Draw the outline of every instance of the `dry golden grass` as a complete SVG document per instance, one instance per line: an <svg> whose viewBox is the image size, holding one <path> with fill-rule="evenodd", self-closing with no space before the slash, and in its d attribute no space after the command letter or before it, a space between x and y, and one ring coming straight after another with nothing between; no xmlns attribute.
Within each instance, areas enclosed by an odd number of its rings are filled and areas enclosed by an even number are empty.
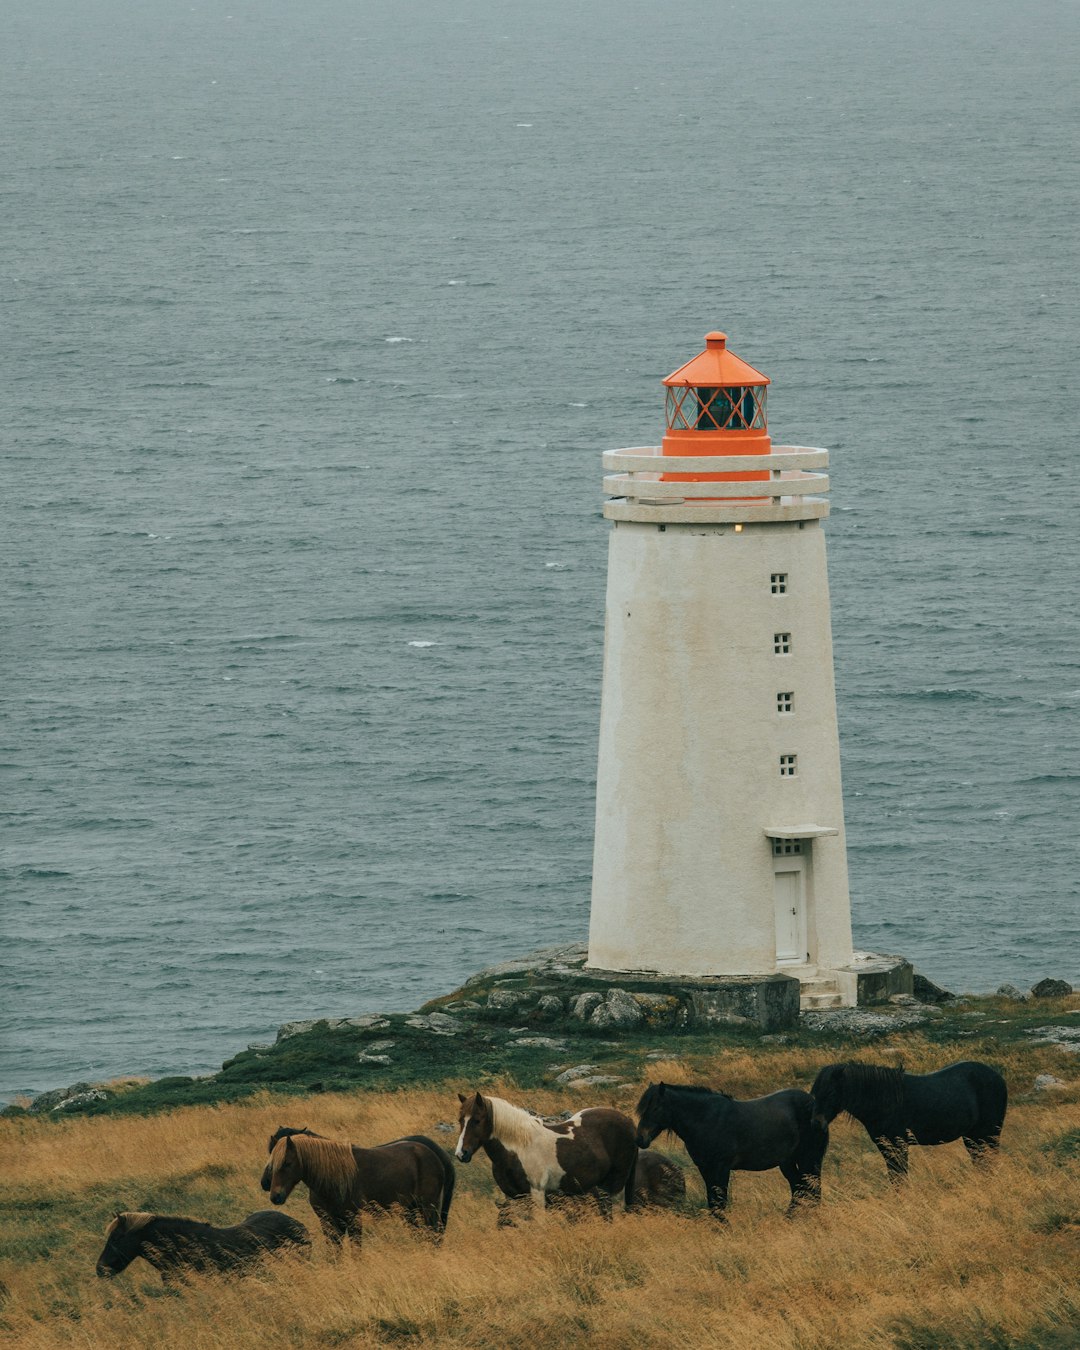
<svg viewBox="0 0 1080 1350"><path fill-rule="evenodd" d="M912 1151L912 1180L899 1196L889 1189L881 1161L858 1125L837 1121L824 1175L825 1204L786 1222L787 1187L777 1172L736 1175L727 1231L701 1213L571 1219L557 1214L513 1230L496 1230L489 1165L482 1156L458 1171L458 1191L445 1241L439 1249L394 1221L369 1223L363 1250L336 1257L317 1234L312 1260L283 1259L244 1279L202 1279L169 1293L143 1261L107 1283L93 1273L106 1221L115 1208L149 1208L228 1224L267 1203L258 1186L268 1134L280 1124L308 1125L332 1136L370 1143L413 1132L434 1133L457 1109L452 1092L410 1091L389 1095L321 1096L301 1106L264 1097L245 1105L186 1109L165 1117L2 1121L6 1211L18 1221L0 1271L8 1294L0 1315L0 1341L33 1350L64 1346L304 1347L403 1344L420 1347L753 1347L800 1350L822 1347L1068 1346L1080 1343L1080 1165L1044 1147L1080 1125L1075 1086L1059 1102L1018 1101L1007 1120L1003 1156L991 1185L978 1177L959 1144ZM769 1089L784 1077L783 1057L770 1055L766 1066L751 1054L724 1063L724 1081L742 1096ZM565 1108L566 1094L536 1092L527 1103L545 1112ZM938 1048L908 1046L911 1067L935 1068ZM300 1187L287 1210L317 1228ZM653 1077L687 1078L684 1064L652 1067ZM693 1204L701 1205L701 1183L691 1171ZM502 1095L521 1101L522 1092L505 1084ZM659 1142L663 1149L685 1160L678 1145ZM633 1091L616 1104L632 1108Z"/></svg>

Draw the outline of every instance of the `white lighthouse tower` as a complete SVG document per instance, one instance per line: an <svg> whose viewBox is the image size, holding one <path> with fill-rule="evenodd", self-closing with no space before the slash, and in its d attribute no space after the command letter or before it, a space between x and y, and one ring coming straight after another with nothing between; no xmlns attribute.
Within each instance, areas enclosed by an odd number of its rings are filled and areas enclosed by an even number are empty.
<svg viewBox="0 0 1080 1350"><path fill-rule="evenodd" d="M724 333L706 336L706 350L667 378L667 424L662 446L606 453L605 516L611 523L588 968L679 977L793 976L820 1002L855 1004L859 980L853 960L825 542L821 523L828 513L825 450L771 445L766 419L767 377L728 350Z"/></svg>

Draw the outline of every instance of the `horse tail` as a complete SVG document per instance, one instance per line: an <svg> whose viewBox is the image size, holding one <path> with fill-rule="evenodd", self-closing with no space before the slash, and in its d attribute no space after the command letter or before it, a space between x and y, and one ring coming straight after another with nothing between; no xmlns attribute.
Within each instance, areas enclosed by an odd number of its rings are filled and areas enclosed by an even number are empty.
<svg viewBox="0 0 1080 1350"><path fill-rule="evenodd" d="M633 1156L624 1186L624 1208L627 1213L633 1208L635 1191L638 1151L635 1145ZM647 1197L643 1197L643 1202L647 1201Z"/></svg>
<svg viewBox="0 0 1080 1350"><path fill-rule="evenodd" d="M814 1097L806 1093L807 1101L800 1102L801 1130L803 1147L810 1158L819 1166L827 1150L829 1142L829 1124L820 1111Z"/></svg>
<svg viewBox="0 0 1080 1350"><path fill-rule="evenodd" d="M456 1170L450 1154L436 1142L427 1136L404 1136L405 1141L418 1143L429 1149L439 1160L443 1168L442 1200L439 1219L439 1231L445 1231L456 1184Z"/></svg>

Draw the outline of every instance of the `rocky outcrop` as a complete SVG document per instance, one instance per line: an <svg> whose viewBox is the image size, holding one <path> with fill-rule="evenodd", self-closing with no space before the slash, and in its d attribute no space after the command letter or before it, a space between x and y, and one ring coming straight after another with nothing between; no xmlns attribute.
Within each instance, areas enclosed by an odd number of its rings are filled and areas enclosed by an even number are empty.
<svg viewBox="0 0 1080 1350"><path fill-rule="evenodd" d="M1073 993L1073 986L1064 980L1047 978L1040 981L1032 987L1031 992L1032 997L1042 999L1065 997Z"/></svg>

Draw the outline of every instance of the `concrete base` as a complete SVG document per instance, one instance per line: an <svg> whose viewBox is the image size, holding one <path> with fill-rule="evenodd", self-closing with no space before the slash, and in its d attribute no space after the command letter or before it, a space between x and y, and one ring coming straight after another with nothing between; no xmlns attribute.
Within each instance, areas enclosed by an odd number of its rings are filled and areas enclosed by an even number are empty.
<svg viewBox="0 0 1080 1350"><path fill-rule="evenodd" d="M914 970L910 962L901 956L856 952L851 963L833 972L846 1006L864 1007L888 1002L891 996L898 994L913 995Z"/></svg>
<svg viewBox="0 0 1080 1350"><path fill-rule="evenodd" d="M800 1008L800 984L797 978L783 974L755 976L681 977L656 975L646 972L616 972L590 968L569 972L569 983L591 988L606 986L619 988L633 993L671 996L679 1001L681 1026L702 1029L727 1025L755 1026L767 1032L797 1027Z"/></svg>

